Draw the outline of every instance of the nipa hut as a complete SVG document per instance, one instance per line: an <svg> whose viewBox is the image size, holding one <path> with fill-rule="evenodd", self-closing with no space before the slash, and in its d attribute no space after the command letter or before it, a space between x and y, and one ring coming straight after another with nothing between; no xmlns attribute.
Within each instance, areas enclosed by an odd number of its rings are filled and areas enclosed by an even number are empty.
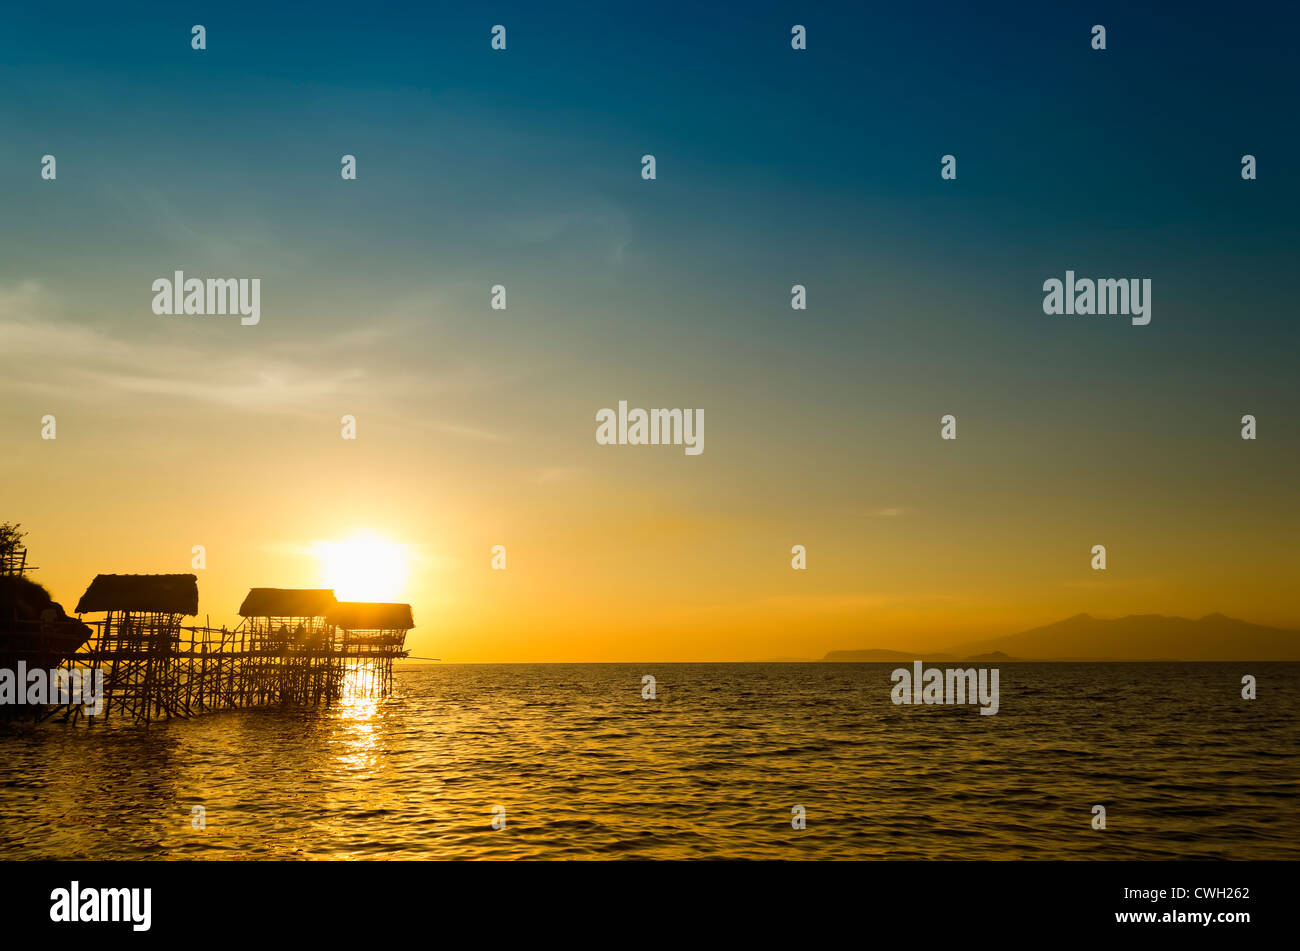
<svg viewBox="0 0 1300 951"><path fill-rule="evenodd" d="M327 703L340 694L344 668L337 651L336 630L325 617L338 604L331 589L296 589L252 588L238 610L248 634L249 656L245 689L253 695L255 703Z"/></svg>
<svg viewBox="0 0 1300 951"><path fill-rule="evenodd" d="M76 605L77 614L104 613L103 619L91 624L98 629L83 661L104 670L105 690L110 701L103 714L107 718L115 706L120 712L147 723L152 717L187 715L189 711L184 694L184 679L178 670L182 619L196 614L198 605L197 579L194 574L97 575Z"/></svg>
<svg viewBox="0 0 1300 951"><path fill-rule="evenodd" d="M393 659L406 656L404 643L407 632L414 627L411 605L401 603L338 602L326 619L341 632L341 651L348 658L349 671L344 684L359 695L385 693L391 688Z"/></svg>
<svg viewBox="0 0 1300 951"><path fill-rule="evenodd" d="M332 589L298 589L252 588L241 605L239 613L245 620L252 636L254 648L311 647L325 648L329 646L333 631L325 616L338 604Z"/></svg>
<svg viewBox="0 0 1300 951"><path fill-rule="evenodd" d="M96 647L107 648L121 643L140 648L162 641L178 639L182 620L197 613L198 597L196 576L192 574L114 575L101 574L96 576L75 607L78 614L101 612L105 613Z"/></svg>
<svg viewBox="0 0 1300 951"><path fill-rule="evenodd" d="M346 650L350 646L356 653L389 653L395 656L402 654L405 638L408 631L414 628L412 609L409 604L393 603L338 602L327 616L327 620L343 632L343 644Z"/></svg>

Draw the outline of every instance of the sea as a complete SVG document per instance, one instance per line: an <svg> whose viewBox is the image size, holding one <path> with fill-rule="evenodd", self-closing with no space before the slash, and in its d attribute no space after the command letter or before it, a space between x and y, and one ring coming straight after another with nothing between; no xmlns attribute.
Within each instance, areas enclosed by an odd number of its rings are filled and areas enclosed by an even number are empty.
<svg viewBox="0 0 1300 951"><path fill-rule="evenodd" d="M401 667L388 698L349 700L321 709L247 709L137 726L0 722L0 859L589 859L852 860L861 859L1300 859L1300 663L1008 663L1000 665L998 713L982 716L977 705L899 705L891 701L893 664L719 663L443 665ZM1255 677L1257 699L1242 698L1242 678Z"/></svg>

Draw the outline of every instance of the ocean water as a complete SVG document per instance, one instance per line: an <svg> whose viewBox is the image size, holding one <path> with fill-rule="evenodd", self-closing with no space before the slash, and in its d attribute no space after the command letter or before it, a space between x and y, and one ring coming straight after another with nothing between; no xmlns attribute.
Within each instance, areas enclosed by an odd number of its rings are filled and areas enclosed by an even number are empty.
<svg viewBox="0 0 1300 951"><path fill-rule="evenodd" d="M244 710L135 728L0 723L0 857L7 859L139 858L394 859L467 858L962 859L1300 859L1300 664L1150 664L1001 664L999 714L981 717L976 706L896 706L889 700L891 664L444 665L401 669L393 697L314 710ZM1241 676L1258 678L1258 700L1241 700ZM1094 803L1108 810L1105 831L1090 828ZM641 699L644 674L657 677L657 699ZM807 829L791 828L792 807L805 807ZM494 806L505 808L505 829L493 829ZM193 828L194 806L204 808L206 828Z"/></svg>

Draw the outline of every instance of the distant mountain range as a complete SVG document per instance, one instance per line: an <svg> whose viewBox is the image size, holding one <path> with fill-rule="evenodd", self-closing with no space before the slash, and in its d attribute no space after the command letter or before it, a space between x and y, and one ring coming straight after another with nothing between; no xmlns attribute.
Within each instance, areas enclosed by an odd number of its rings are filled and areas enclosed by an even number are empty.
<svg viewBox="0 0 1300 951"><path fill-rule="evenodd" d="M963 643L942 652L905 652L871 649L830 651L822 660L828 662L867 662L971 660L1013 661L1018 660L1129 660L1230 661L1300 661L1300 630L1268 627L1230 618L1217 613L1196 620L1158 615L1134 615L1106 621L1084 613L1049 625L993 639Z"/></svg>

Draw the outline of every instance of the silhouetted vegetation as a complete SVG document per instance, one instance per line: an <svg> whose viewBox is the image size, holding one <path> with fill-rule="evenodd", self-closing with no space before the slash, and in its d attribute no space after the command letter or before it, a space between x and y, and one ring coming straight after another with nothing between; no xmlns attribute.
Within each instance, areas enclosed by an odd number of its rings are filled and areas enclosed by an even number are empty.
<svg viewBox="0 0 1300 951"><path fill-rule="evenodd" d="M22 532L19 523L0 523L0 566L8 564L22 548L22 541L26 533Z"/></svg>

